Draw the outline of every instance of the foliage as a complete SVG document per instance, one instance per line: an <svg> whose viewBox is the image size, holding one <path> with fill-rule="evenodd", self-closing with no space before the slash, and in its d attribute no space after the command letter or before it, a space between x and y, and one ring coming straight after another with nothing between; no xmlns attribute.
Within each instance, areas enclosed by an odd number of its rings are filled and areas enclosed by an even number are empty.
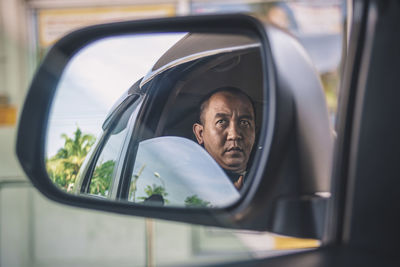
<svg viewBox="0 0 400 267"><path fill-rule="evenodd" d="M92 194L106 196L109 189L110 183L111 185L111 180L115 165L115 161L111 160L109 160L97 166L96 167L93 174L90 185L90 194Z"/></svg>
<svg viewBox="0 0 400 267"><path fill-rule="evenodd" d="M154 184L152 186L148 185L146 186L144 190L147 196L148 197L140 197L137 199L145 200L149 197L153 195L161 195L163 198L165 203L168 203L168 200L164 198L168 195L165 188L166 187Z"/></svg>
<svg viewBox="0 0 400 267"><path fill-rule="evenodd" d="M202 200L196 195L192 195L194 196L187 197L185 200L185 206L190 207L208 207L210 206L210 202Z"/></svg>
<svg viewBox="0 0 400 267"><path fill-rule="evenodd" d="M68 137L65 133L60 136L65 140L64 147L60 148L54 156L46 160L46 168L49 176L56 185L62 189L67 191L71 190L74 184L79 171L87 154L90 150L95 141L95 137L90 134L83 134L79 127L74 133L72 138Z"/></svg>
<svg viewBox="0 0 400 267"><path fill-rule="evenodd" d="M154 184L152 186L148 185L144 188L144 190L147 196L145 197L138 197L138 200L142 200L145 201L149 198L154 195L159 195L163 197L164 203L169 203L169 201L165 198L168 194L165 188L165 184L161 176L158 172L153 172L154 177L155 177L160 180L160 181L162 185L158 185ZM138 173L133 175L129 191L129 200L135 202L136 192L137 188L136 184L143 171L147 164L143 164L140 169Z"/></svg>

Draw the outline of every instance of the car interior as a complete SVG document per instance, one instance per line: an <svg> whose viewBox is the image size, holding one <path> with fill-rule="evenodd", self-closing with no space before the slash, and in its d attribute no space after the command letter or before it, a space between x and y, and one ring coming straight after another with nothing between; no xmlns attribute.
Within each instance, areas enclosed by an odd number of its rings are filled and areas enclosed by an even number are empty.
<svg viewBox="0 0 400 267"><path fill-rule="evenodd" d="M218 52L212 55L200 56L193 60L186 62L185 58L194 54L178 55L184 58L178 58L174 51L199 54L198 50L191 48L193 39L199 38L196 34L189 34L168 50L158 61L152 71L158 73L144 83L146 76L137 82L130 88L130 92L139 92L143 96L143 102L134 124L131 140L135 140L129 149L127 162L135 162L138 144L145 140L162 136L175 136L189 139L197 143L191 126L198 121L199 103L204 96L215 89L226 86L236 87L244 91L252 99L256 112L256 141L258 132L261 127L262 117L267 99L264 95L263 67L260 55L261 51L258 44L254 45L254 40L251 40L253 47L244 46L236 51ZM213 41L221 41L214 35L198 34L212 48ZM128 182L121 182L121 196L124 200L128 195ZM118 119L127 121L128 117L123 115L129 113L129 109ZM173 67L168 68L164 71L158 71L171 63L173 63ZM234 43L235 46L242 45L240 37L239 42ZM232 45L232 39L223 46ZM250 162L255 153L255 149L251 155Z"/></svg>
<svg viewBox="0 0 400 267"><path fill-rule="evenodd" d="M250 96L254 103L256 111L256 126L260 128L261 124L264 101L263 92L263 78L262 74L263 68L260 56L260 49L257 47L231 52L227 52L197 59L177 66L166 71L157 76L150 82L144 85L142 89L148 95L148 99L143 106L144 113L149 109L150 114L143 114L147 134L143 134L144 139L160 136L179 136L191 139L196 142L192 129L193 124L198 121L198 110L201 99L210 92L220 87L229 86L235 87L240 89ZM170 57L171 51L175 49L175 45L161 57L155 65L160 65L160 62L169 62L163 57ZM191 42L176 44L181 49L183 45L191 46ZM188 36L185 41L191 40ZM213 40L211 35L210 39L209 43Z"/></svg>

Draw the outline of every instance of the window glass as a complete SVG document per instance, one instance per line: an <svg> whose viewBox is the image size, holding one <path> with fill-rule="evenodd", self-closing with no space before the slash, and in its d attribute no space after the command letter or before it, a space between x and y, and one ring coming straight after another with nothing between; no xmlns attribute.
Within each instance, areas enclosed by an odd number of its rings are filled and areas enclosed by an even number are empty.
<svg viewBox="0 0 400 267"><path fill-rule="evenodd" d="M109 194L110 187L112 180L113 174L115 170L125 137L127 132L127 127L118 133L110 135L97 161L96 166L91 179L90 186L90 194L107 197Z"/></svg>
<svg viewBox="0 0 400 267"><path fill-rule="evenodd" d="M139 146L136 158L129 193L129 201L148 204L157 204L177 206L200 207L218 207L230 205L239 198L239 193L225 173L204 149L199 145L189 139L178 137L165 136L146 140L141 142Z"/></svg>

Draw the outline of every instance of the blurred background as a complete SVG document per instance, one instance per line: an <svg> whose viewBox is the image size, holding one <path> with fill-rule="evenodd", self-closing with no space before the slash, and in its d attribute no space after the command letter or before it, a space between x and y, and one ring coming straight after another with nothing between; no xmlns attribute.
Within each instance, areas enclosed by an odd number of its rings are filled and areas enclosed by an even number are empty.
<svg viewBox="0 0 400 267"><path fill-rule="evenodd" d="M198 0L30 0L0 0L0 266L168 266L205 264L260 257L282 253L299 248L318 247L318 240L302 240L265 233L244 231L236 231L118 215L62 206L46 199L33 188L18 164L15 154L16 130L20 111L32 77L48 49L62 36L81 27L102 23L149 18L218 13L245 13L254 16L266 24L272 24L287 31L298 38L310 55L320 76L325 92L332 123L334 123L339 90L341 63L346 50L346 2L337 0L313 1L274 1L246 0L215 1Z"/></svg>

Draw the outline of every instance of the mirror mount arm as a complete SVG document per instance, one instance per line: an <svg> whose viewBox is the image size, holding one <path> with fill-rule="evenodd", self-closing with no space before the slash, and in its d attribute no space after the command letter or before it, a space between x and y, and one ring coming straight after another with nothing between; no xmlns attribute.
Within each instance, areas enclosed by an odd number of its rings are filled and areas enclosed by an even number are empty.
<svg viewBox="0 0 400 267"><path fill-rule="evenodd" d="M329 198L322 197L315 195L309 195L311 196L291 197L285 197L279 198L276 202L276 209L272 217L273 219L271 228L272 232L279 233L286 235L304 238L321 239L323 235L325 222L325 216Z"/></svg>

